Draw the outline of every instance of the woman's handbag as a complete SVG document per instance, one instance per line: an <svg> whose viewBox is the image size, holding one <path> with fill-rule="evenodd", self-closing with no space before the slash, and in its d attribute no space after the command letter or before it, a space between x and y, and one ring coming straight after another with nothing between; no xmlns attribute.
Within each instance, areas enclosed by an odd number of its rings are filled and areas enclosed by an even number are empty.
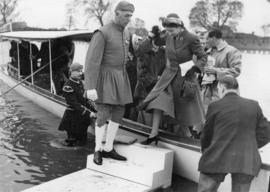
<svg viewBox="0 0 270 192"><path fill-rule="evenodd" d="M194 98L196 94L197 84L193 82L189 81L185 79L182 84L180 91L180 97L191 99L193 99Z"/></svg>
<svg viewBox="0 0 270 192"><path fill-rule="evenodd" d="M195 98L196 93L196 89L198 89L197 76L196 74L200 74L201 71L200 70L197 66L192 66L186 73L184 77L183 76L184 80L180 88L180 97L191 99Z"/></svg>

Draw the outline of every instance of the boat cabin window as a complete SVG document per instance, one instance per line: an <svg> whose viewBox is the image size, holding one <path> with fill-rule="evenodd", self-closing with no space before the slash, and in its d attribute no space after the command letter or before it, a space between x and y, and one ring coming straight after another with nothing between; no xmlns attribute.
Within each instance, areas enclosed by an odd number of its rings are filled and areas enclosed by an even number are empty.
<svg viewBox="0 0 270 192"><path fill-rule="evenodd" d="M67 38L61 38L59 39L51 40L51 55L52 77L54 88L56 92L57 95L62 95L62 88L69 76L69 67L73 60L75 47L73 41ZM38 62L38 67L43 67L45 68L34 76L38 77L34 79L36 79L36 85L48 90L50 89L50 58L49 43L47 40L46 42L42 42L40 46L40 49L35 59L36 59L40 62Z"/></svg>
<svg viewBox="0 0 270 192"><path fill-rule="evenodd" d="M5 46L5 50L9 50L8 55L5 53L7 60L2 62L8 64L7 71L10 76L19 80L26 78L28 83L31 83L33 77L33 85L48 91L50 91L51 87L50 78L50 60L49 41L41 41L43 42L33 41L30 42L26 41L6 41L1 43L2 46ZM86 56L87 47L88 45L87 41L75 41L68 37L63 38L53 39L51 41L51 55L52 77L54 89L56 94L60 96L62 95L62 87L69 77L69 67L72 62L78 62L84 65L84 60ZM39 68L43 68L36 73L35 73ZM32 75L33 71L34 75Z"/></svg>

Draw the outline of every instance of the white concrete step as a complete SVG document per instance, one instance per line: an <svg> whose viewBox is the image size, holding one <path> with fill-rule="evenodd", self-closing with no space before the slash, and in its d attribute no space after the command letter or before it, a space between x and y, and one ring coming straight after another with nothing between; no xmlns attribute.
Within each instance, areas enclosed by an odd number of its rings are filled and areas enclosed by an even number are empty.
<svg viewBox="0 0 270 192"><path fill-rule="evenodd" d="M173 162L173 151L168 149L161 148L153 146L145 146L137 143L132 145L115 145L115 148L118 153L126 157L127 157L127 161L119 161L107 158L103 158L103 164L100 166L93 163L93 155L89 155L87 161L87 168L107 174L121 178L148 186L153 189L159 187L165 188L170 186L171 182Z"/></svg>
<svg viewBox="0 0 270 192"><path fill-rule="evenodd" d="M23 191L24 192L91 192L109 192L107 191L114 192L146 192L151 189L147 186L143 185L129 181L116 177L111 176L103 173L88 169L83 169L83 170L70 174L42 184Z"/></svg>

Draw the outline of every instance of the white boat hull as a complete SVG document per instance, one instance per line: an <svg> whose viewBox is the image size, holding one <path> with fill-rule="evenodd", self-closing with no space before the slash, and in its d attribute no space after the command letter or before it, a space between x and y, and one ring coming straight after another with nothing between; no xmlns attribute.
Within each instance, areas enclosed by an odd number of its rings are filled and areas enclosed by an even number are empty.
<svg viewBox="0 0 270 192"><path fill-rule="evenodd" d="M167 141L166 139L161 139L161 141L157 144L161 147L172 149L174 152L174 165L173 170L174 174L178 175L192 181L198 183L199 179L198 164L201 154L200 147L182 142ZM61 118L63 114L65 109L65 105L51 99L39 92L31 89L23 85L18 85L15 89L18 93L32 101L48 111ZM270 159L264 158L264 168L259 172L259 177L255 178L251 187L252 191L261 192L267 192L268 190L270 171ZM145 132L136 131L121 127L119 131L119 134L130 136L136 138L139 142L145 139L147 135ZM7 85L11 87L15 86L18 82L0 70L0 77ZM220 187L220 191L230 191L230 178L231 177L227 176L224 183ZM267 149L261 154L267 157L267 154L270 154L270 144L268 144ZM94 130L88 130L92 133L94 133Z"/></svg>
<svg viewBox="0 0 270 192"><path fill-rule="evenodd" d="M46 110L57 116L61 118L63 115L65 108L66 107L62 104L55 101L54 101L47 96L37 91L31 89L22 84L14 88L14 90L18 92L18 93L32 101L40 106ZM12 87L20 83L9 76L4 72L0 70L0 79L4 81L9 87Z"/></svg>

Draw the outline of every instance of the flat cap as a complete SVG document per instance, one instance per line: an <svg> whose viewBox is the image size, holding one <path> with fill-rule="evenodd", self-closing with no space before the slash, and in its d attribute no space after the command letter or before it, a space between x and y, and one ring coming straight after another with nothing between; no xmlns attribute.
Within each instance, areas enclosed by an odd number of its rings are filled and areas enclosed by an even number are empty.
<svg viewBox="0 0 270 192"><path fill-rule="evenodd" d="M116 11L118 10L123 11L127 11L134 12L135 9L134 5L126 1L121 1L116 5L115 10Z"/></svg>
<svg viewBox="0 0 270 192"><path fill-rule="evenodd" d="M70 72L75 71L79 71L83 69L83 65L82 65L78 63L74 63L70 65L70 70L69 68Z"/></svg>

